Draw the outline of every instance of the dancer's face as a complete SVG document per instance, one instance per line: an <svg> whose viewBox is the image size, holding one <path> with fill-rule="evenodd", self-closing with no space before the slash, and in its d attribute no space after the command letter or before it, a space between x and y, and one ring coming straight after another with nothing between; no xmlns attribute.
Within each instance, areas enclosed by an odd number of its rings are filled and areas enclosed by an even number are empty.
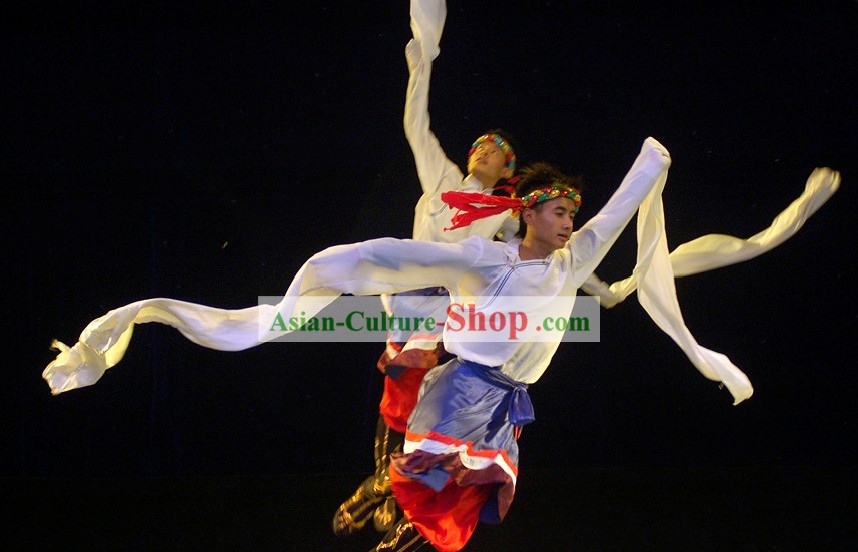
<svg viewBox="0 0 858 552"><path fill-rule="evenodd" d="M532 209L525 209L522 214L527 227L527 238L531 239L533 244L549 250L555 250L565 246L572 234L575 203L570 198L560 197L545 202Z"/></svg>
<svg viewBox="0 0 858 552"><path fill-rule="evenodd" d="M489 187L493 186L502 178L509 178L512 172L507 168L506 155L502 149L492 140L485 140L476 147L473 154L469 157L468 164L468 172L480 180L484 186Z"/></svg>

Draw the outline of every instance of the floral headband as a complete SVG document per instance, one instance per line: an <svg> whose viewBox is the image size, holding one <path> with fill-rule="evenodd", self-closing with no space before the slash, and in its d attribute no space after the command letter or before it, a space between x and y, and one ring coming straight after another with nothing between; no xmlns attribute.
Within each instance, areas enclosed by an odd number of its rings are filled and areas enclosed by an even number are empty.
<svg viewBox="0 0 858 552"><path fill-rule="evenodd" d="M441 198L445 203L458 210L452 218L452 226L444 230L451 230L466 226L477 220L510 210L518 212L549 200L561 197L567 197L574 203L573 214L577 214L582 201L580 193L577 189L564 186L553 185L548 187L535 190L520 198L512 197L495 196L474 192L443 192Z"/></svg>
<svg viewBox="0 0 858 552"><path fill-rule="evenodd" d="M507 168L512 172L514 172L516 164L516 155L511 145L499 134L485 134L476 139L472 145L468 155L469 159L473 155L477 147L482 143L486 141L492 141L500 147L505 154L506 158L505 157Z"/></svg>

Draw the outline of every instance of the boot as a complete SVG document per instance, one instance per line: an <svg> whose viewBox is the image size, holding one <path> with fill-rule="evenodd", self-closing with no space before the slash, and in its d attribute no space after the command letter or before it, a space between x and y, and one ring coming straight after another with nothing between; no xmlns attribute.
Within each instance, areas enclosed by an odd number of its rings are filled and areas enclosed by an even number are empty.
<svg viewBox="0 0 858 552"><path fill-rule="evenodd" d="M385 498L382 490L376 487L374 474L365 479L350 498L340 505L335 514L332 521L333 532L340 537L346 537L357 533L373 515L375 509Z"/></svg>
<svg viewBox="0 0 858 552"><path fill-rule="evenodd" d="M385 533L392 528L398 516L395 499L392 494L389 474L391 453L401 451L404 439L404 435L388 427L384 421L383 417L379 416L375 442L376 485L386 495L384 500L375 510L373 516L374 526L377 532Z"/></svg>
<svg viewBox="0 0 858 552"><path fill-rule="evenodd" d="M392 495L386 497L382 503L374 510L373 517L374 527L377 532L384 533L390 530L393 526L397 516L398 512L395 499Z"/></svg>
<svg viewBox="0 0 858 552"><path fill-rule="evenodd" d="M404 435L390 429L384 422L383 417L379 416L374 446L375 468L374 474L365 479L351 497L341 504L335 513L332 522L332 530L338 537L347 537L360 531L372 516L375 528L380 532L388 531L392 527L396 517L396 505L391 492L391 485L388 473L391 452L401 450Z"/></svg>

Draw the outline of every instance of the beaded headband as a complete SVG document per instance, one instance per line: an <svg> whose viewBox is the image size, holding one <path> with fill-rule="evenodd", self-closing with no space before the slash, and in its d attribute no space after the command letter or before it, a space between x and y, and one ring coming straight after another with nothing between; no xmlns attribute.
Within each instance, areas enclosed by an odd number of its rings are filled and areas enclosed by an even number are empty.
<svg viewBox="0 0 858 552"><path fill-rule="evenodd" d="M559 197L567 197L574 202L573 212L577 214L581 204L581 195L575 188L562 187L554 185L550 187L535 190L527 194L520 199L522 203L522 208L531 208L537 204Z"/></svg>
<svg viewBox="0 0 858 552"><path fill-rule="evenodd" d="M479 145L486 141L492 141L500 147L505 154L505 159L507 167L511 172L514 172L516 164L516 155L511 145L499 134L485 134L476 139L472 145L468 155L469 159L473 155Z"/></svg>
<svg viewBox="0 0 858 552"><path fill-rule="evenodd" d="M566 197L574 203L573 214L577 214L582 200L579 190L563 186L554 185L549 187L535 190L520 198L496 196L472 192L444 192L441 197L444 202L457 210L451 220L452 226L444 230L451 230L466 226L477 220L510 210L517 212L555 198Z"/></svg>

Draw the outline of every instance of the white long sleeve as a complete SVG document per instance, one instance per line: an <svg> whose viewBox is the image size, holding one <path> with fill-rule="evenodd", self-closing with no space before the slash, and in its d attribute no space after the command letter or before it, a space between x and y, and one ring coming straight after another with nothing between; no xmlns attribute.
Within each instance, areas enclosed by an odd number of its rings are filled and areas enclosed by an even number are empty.
<svg viewBox="0 0 858 552"><path fill-rule="evenodd" d="M54 345L60 352L42 373L54 394L93 384L111 367L121 361L130 343L134 325L143 323L156 322L174 327L191 341L207 348L226 351L244 350L271 340L282 334L267 335L260 331L260 321L273 320L278 312L286 319L299 313L306 318L312 317L342 294L373 295L441 285L451 286L461 272L480 255L481 243L459 244L443 244L386 238L355 244L331 247L311 257L297 273L282 300L276 305L262 305L236 310L218 308L166 298L156 298L138 301L110 311L89 323L81 333L76 344L71 347L54 340Z"/></svg>
<svg viewBox="0 0 858 552"><path fill-rule="evenodd" d="M770 226L747 239L721 234L713 234L705 235L680 245L671 252L669 256L674 276L679 277L707 271L752 259L769 251L786 241L796 234L810 217L838 190L841 179L839 172L828 168L816 168L807 179L804 192L783 211L776 216ZM602 304L608 308L622 301L638 288L638 277L633 274L627 278L610 284L608 293L604 295L612 299Z"/></svg>
<svg viewBox="0 0 858 552"><path fill-rule="evenodd" d="M412 237L416 239L451 243L460 241L474 235L492 238L498 234L506 241L514 235L518 228L518 221L507 212L480 220L470 226L450 231L444 229L451 226L453 211L441 200L441 194L448 191L483 192L486 185L471 175L464 175L458 165L449 159L430 127L428 103L432 62L440 53L440 41L446 16L446 3L442 0L412 0L411 5L411 26L413 37L406 46L405 51L409 74L403 123L406 138L412 150L422 194L415 207Z"/></svg>

